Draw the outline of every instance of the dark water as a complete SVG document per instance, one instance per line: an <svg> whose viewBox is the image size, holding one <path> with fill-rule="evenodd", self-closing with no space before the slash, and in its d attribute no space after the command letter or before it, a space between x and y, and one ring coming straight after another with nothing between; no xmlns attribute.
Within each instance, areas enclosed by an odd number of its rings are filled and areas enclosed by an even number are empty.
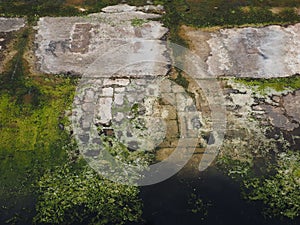
<svg viewBox="0 0 300 225"><path fill-rule="evenodd" d="M10 224L27 225L32 224L32 220L35 214L35 198L34 194L30 195L24 196L19 196L17 199L15 198L0 200L0 204L3 208L0 209L0 224Z"/></svg>
<svg viewBox="0 0 300 225"><path fill-rule="evenodd" d="M165 181L152 186L141 187L141 195L144 205L144 212L143 217L146 222L126 225L300 225L300 218L294 221L288 220L281 220L278 218L271 219L265 218L262 214L263 205L256 202L248 202L242 199L241 196L239 184L233 181L214 168L211 168L206 171L197 177L189 178L183 178L179 174ZM4 221L10 218L9 224L18 224L26 225L31 224L30 220L34 214L32 198L28 196L21 199L11 199L11 201L19 201L9 211L3 210L0 214L1 225L4 224ZM195 213L191 212L193 205L188 203L192 193L200 198L206 203L208 203L207 210L207 217L202 212ZM10 213L18 211L18 214L12 214Z"/></svg>
<svg viewBox="0 0 300 225"><path fill-rule="evenodd" d="M300 219L292 221L288 220L281 220L277 218L272 219L266 218L262 215L262 204L258 202L248 202L242 199L241 196L239 184L233 181L214 168L211 168L197 177L190 179L183 179L178 175L158 184L141 188L141 197L144 203L144 212L143 216L146 222L143 225L232 225L293 225L300 224ZM195 194L205 202L211 205L207 207L208 215L204 217L203 213L192 213L190 209L192 206L188 203L191 192Z"/></svg>

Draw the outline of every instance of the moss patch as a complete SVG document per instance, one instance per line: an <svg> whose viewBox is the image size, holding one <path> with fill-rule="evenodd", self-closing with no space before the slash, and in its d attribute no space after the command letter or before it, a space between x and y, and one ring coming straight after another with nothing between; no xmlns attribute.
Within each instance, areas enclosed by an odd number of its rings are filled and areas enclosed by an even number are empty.
<svg viewBox="0 0 300 225"><path fill-rule="evenodd" d="M135 27L139 27L148 22L147 21L147 20L136 18L135 18L131 20L131 25Z"/></svg>
<svg viewBox="0 0 300 225"><path fill-rule="evenodd" d="M295 90L300 89L300 77L299 75L295 75L295 76L283 78L260 79L248 78L238 78L234 79L236 82L241 83L249 87L255 88L257 90L262 93L264 93L269 89L273 89L277 91L291 90Z"/></svg>
<svg viewBox="0 0 300 225"><path fill-rule="evenodd" d="M65 77L46 76L45 74L37 74L34 76L30 74L27 63L23 57L28 44L29 37L34 34L30 28L25 27L19 34L15 45L18 52L9 63L6 72L0 75L0 167L1 171L0 178L0 223L4 225L4 222L16 223L21 220L30 222L34 214L33 205L35 201L34 184L38 178L42 175L45 169L49 169L61 164L66 161L67 157L65 148L71 141L69 132L62 128L68 126L68 121L65 115L65 110L71 106L74 97L76 80Z"/></svg>

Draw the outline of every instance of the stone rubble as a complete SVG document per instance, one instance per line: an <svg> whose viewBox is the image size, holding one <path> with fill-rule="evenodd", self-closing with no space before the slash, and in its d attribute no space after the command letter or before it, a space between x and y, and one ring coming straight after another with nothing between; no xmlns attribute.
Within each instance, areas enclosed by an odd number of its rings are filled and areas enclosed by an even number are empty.
<svg viewBox="0 0 300 225"><path fill-rule="evenodd" d="M225 88L226 103L227 111L228 127L221 154L231 154L232 157L244 160L250 159L254 157L264 157L267 152L274 152L292 149L298 149L299 143L299 135L297 135L300 125L299 118L300 116L298 103L300 95L300 91L285 91L279 92L270 90L265 94L260 94L254 90L241 84L231 79L225 81L229 87Z"/></svg>
<svg viewBox="0 0 300 225"><path fill-rule="evenodd" d="M75 130L79 137L80 146L84 146L82 149L83 154L87 157L91 155L95 158L95 149L87 146L91 143L102 143L101 136L107 135L110 130L110 137L115 139L131 150L153 151L158 149L158 155L160 155L168 149L174 151L174 143L180 136L188 139L198 137L203 123L201 115L193 105L191 97L187 95L184 90L175 87L179 85L167 79L140 79L133 79L128 79L127 85L115 87L111 85L112 96L103 96L102 94L107 87L101 87L95 84L94 79L85 79L82 85L78 88L77 101L74 101L72 122ZM170 87L174 102L169 103L165 95L171 93L163 91L165 86ZM109 81L104 77L105 83L114 83L112 77ZM90 96L94 96L94 100L90 101ZM89 136L83 135L89 130ZM187 146L194 145L191 141ZM145 83L142 85L137 85L137 83ZM122 87L122 93L118 91ZM95 148L99 149L99 145ZM93 154L89 154L91 150ZM171 90L178 90L174 92ZM164 160L159 157L158 159Z"/></svg>

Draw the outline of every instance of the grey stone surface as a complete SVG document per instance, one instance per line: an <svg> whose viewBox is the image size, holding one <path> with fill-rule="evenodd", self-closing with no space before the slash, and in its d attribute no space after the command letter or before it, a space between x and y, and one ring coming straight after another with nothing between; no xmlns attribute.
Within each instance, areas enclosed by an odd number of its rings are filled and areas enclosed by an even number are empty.
<svg viewBox="0 0 300 225"><path fill-rule="evenodd" d="M9 32L19 30L21 28L25 26L25 19L23 18L8 18L0 17L0 32Z"/></svg>
<svg viewBox="0 0 300 225"><path fill-rule="evenodd" d="M256 78L286 77L300 72L300 23L286 27L275 25L258 28L246 27L248 28L222 29L214 32L210 32L199 30L192 30L185 28L186 32L185 34L192 44L204 64L207 70L211 75L218 76L251 77ZM208 43L208 46L200 43Z"/></svg>
<svg viewBox="0 0 300 225"><path fill-rule="evenodd" d="M230 29L221 30L217 33L212 34L212 38L208 41L210 45L212 56L208 58L207 63L209 67L209 72L215 75L229 75L244 77L257 77L264 78L289 76L300 72L300 33L299 35L300 24L297 24L286 28L279 26L270 26L262 28L254 28Z"/></svg>
<svg viewBox="0 0 300 225"><path fill-rule="evenodd" d="M114 100L115 104L120 105L122 105L124 102L124 97L125 95L124 94L116 93L114 96Z"/></svg>
<svg viewBox="0 0 300 225"><path fill-rule="evenodd" d="M289 131L291 131L300 126L299 125L299 124L294 123L285 115L284 110L285 108L274 107L270 105L264 104L260 105L261 108L265 113L266 118L269 120L270 124L276 127Z"/></svg>
<svg viewBox="0 0 300 225"><path fill-rule="evenodd" d="M112 118L111 108L112 106L112 98L100 98L98 104L97 103L98 111L96 113L97 117L98 117L95 122L98 123L105 124L109 124Z"/></svg>
<svg viewBox="0 0 300 225"><path fill-rule="evenodd" d="M291 93L283 97L283 105L288 115L289 116L294 120L299 123L300 123L300 90L297 91L295 91L292 95Z"/></svg>
<svg viewBox="0 0 300 225"><path fill-rule="evenodd" d="M113 95L113 88L111 87L105 87L107 88L103 88L102 91L102 96L112 97Z"/></svg>
<svg viewBox="0 0 300 225"><path fill-rule="evenodd" d="M147 21L147 19L158 18L160 15L140 13L133 7L122 5L104 9L105 13L93 14L86 18L44 18L39 21L36 42L40 45L36 53L39 58L40 69L45 72L54 73L69 71L84 74L79 85L74 103L72 120L75 135L81 137L85 132L90 134L82 139L77 139L82 153L87 157L92 155L88 150L99 148L99 143L105 145L104 136L110 136L115 141L121 143L130 150L153 151L165 138L167 129L164 120L170 113L163 111L159 104L159 85L162 78L168 71L169 60L166 46L159 40L168 32L159 21ZM142 22L140 26L133 26L134 21ZM64 23L65 31L58 27ZM174 131L177 139L178 128ZM187 106L181 103L183 110ZM176 119L176 114L171 116ZM112 132L108 135L108 130Z"/></svg>
<svg viewBox="0 0 300 225"><path fill-rule="evenodd" d="M161 5L144 5L146 6L141 6L136 9L138 9L144 12L153 12L161 14L165 13L164 11L164 7Z"/></svg>
<svg viewBox="0 0 300 225"><path fill-rule="evenodd" d="M73 72L93 77L132 76L152 75L151 76L165 75L168 70L164 65L169 63L169 59L166 55L167 47L159 40L167 33L167 29L159 22L150 20L161 17L160 15L141 12L136 10L136 8L126 5L109 6L103 10L104 12L89 15L85 17L45 17L40 19L36 28L38 30L35 41L38 47L36 53L38 60L37 65L42 72L58 74L56 73ZM141 25L134 25L134 21L140 21Z"/></svg>

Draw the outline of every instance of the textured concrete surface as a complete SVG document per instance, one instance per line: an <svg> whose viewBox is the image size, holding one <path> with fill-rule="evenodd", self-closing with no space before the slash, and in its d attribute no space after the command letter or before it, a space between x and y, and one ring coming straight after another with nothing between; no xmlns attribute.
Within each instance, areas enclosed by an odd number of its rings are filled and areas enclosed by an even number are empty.
<svg viewBox="0 0 300 225"><path fill-rule="evenodd" d="M9 32L13 31L18 30L23 27L25 26L25 19L23 18L8 18L0 17L0 32Z"/></svg>
<svg viewBox="0 0 300 225"><path fill-rule="evenodd" d="M82 74L86 73L90 76L102 77L121 76L165 75L168 70L163 64L168 62L169 60L165 53L167 47L159 40L167 33L167 29L158 21L151 21L151 19L155 19L160 17L160 15L137 11L136 7L125 5L117 5L104 8L102 13L92 14L86 17L64 17L56 18L46 17L40 19L36 28L38 31L36 37L38 65L41 71L54 74L70 72Z"/></svg>
<svg viewBox="0 0 300 225"><path fill-rule="evenodd" d="M259 78L282 77L290 76L300 72L300 24L284 27L275 25L259 28L254 28L250 27L244 28L224 29L210 32L201 30L187 29L184 35L188 38L194 47L195 51L200 54L201 58L206 65L209 73L215 76L221 76L248 77ZM198 44L208 42L208 46Z"/></svg>

